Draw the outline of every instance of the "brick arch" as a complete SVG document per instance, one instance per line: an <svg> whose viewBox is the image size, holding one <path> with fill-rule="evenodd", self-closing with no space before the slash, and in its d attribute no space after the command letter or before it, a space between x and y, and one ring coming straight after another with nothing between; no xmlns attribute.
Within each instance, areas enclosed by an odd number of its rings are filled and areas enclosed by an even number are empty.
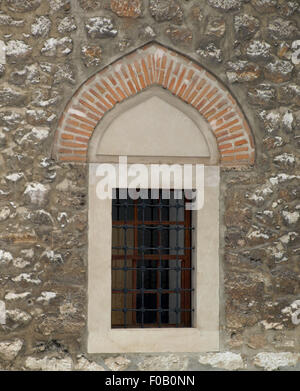
<svg viewBox="0 0 300 391"><path fill-rule="evenodd" d="M168 90L180 99L194 107L208 123L216 139L220 155L220 164L234 166L253 164L255 155L253 137L246 119L230 92L225 86L206 70L187 58L175 52L160 45L152 43L141 48L110 65L87 80L77 91L71 99L60 118L54 141L53 157L59 161L72 162L86 162L88 158L88 144L94 130L105 114L113 109L115 105L149 87L154 85L158 85Z"/></svg>

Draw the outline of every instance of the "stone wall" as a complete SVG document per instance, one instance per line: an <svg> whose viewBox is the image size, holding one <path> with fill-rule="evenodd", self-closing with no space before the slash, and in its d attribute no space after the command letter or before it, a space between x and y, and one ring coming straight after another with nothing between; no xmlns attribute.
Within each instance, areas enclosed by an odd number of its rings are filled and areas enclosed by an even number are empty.
<svg viewBox="0 0 300 391"><path fill-rule="evenodd" d="M299 369L300 331L295 315L300 306L299 226L300 208L299 194L300 64L300 1L296 0L47 0L2 0L0 19L0 152L0 369L120 370L131 369L258 369L273 370L281 368ZM211 72L227 86L242 108L249 121L255 139L256 161L251 169L239 170L223 169L221 199L221 269L221 352L216 354L106 355L86 355L87 183L87 166L83 164L61 163L50 158L58 119L77 88L91 76L112 62L139 47L153 40L193 59Z"/></svg>

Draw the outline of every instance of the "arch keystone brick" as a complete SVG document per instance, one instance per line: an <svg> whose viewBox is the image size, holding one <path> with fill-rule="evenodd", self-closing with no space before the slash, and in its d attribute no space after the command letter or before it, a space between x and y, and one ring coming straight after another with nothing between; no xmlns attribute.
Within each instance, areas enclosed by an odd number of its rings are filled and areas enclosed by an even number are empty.
<svg viewBox="0 0 300 391"><path fill-rule="evenodd" d="M57 161L72 162L88 162L88 144L94 130L108 111L112 110L116 104L154 85L160 86L195 108L208 124L211 131L215 136L220 155L220 165L238 166L253 164L255 159L254 140L248 122L234 98L226 87L211 74L189 59L153 42L113 63L90 78L77 90L66 107L59 121L54 140L53 156Z"/></svg>

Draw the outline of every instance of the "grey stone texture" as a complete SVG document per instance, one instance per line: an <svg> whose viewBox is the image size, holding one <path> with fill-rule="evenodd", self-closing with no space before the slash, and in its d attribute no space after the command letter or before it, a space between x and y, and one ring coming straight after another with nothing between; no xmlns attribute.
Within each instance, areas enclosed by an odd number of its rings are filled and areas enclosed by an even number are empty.
<svg viewBox="0 0 300 391"><path fill-rule="evenodd" d="M163 0L135 1L122 10L120 2L105 0L2 0L0 19L1 38L6 46L6 61L0 65L0 299L6 305L6 324L0 324L0 368L12 370L204 370L280 370L284 369L299 370L300 327L292 321L300 299L299 164L300 130L300 65L292 61L300 31L300 9L298 1L272 0ZM221 352L204 354L166 354L86 355L87 289L87 266L88 192L87 165L54 162L50 157L54 134L61 111L82 83L115 60L154 40L194 59L218 77L236 98L249 121L255 138L256 162L252 168L241 170L221 169L221 226L221 287L220 330Z"/></svg>

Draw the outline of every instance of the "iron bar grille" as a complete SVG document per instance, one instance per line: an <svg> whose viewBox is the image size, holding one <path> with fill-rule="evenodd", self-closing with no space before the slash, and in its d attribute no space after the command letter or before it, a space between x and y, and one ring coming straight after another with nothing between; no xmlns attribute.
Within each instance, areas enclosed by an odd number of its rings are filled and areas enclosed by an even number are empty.
<svg viewBox="0 0 300 391"><path fill-rule="evenodd" d="M127 189L115 189L114 198L112 204L112 305L111 322L112 328L174 327L192 327L192 311L191 296L193 291L191 274L194 269L191 263L193 249L191 240L193 227L191 223L191 211L185 208L186 200L183 196L178 200L179 192L171 189L168 200L163 193L166 190L141 190L139 197L135 200L129 197Z"/></svg>

